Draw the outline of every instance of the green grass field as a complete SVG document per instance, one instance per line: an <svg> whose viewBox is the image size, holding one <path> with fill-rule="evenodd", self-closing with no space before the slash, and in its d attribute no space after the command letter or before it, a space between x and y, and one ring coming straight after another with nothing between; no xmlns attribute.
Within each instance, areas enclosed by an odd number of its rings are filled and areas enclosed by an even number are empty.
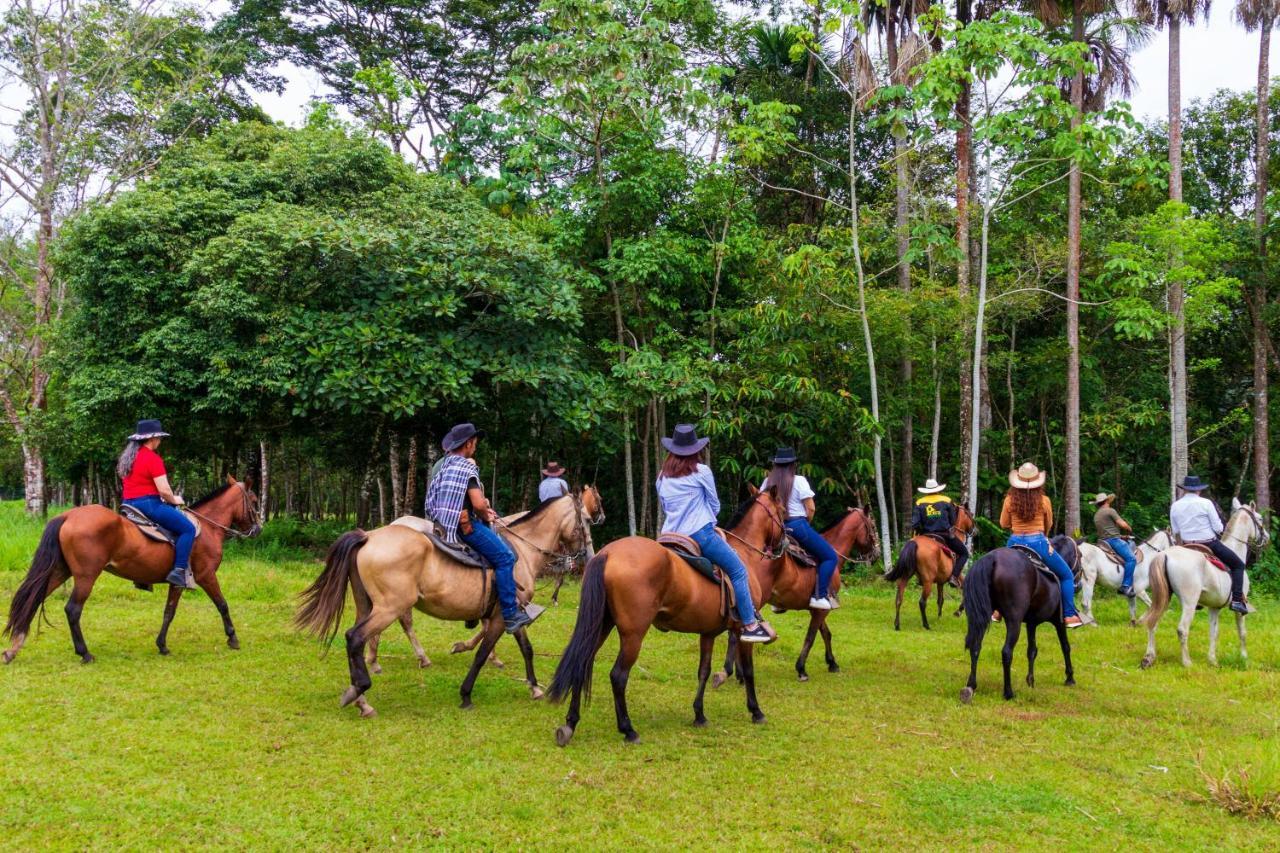
<svg viewBox="0 0 1280 853"><path fill-rule="evenodd" d="M1024 687L1025 645L1015 665L1018 697L1007 703L999 696L1000 627L987 636L977 698L967 707L956 699L968 671L960 620L947 614L925 633L912 603L900 634L892 631L892 598L886 584L868 582L849 589L831 620L842 673L827 674L819 651L811 661L812 681L799 684L791 667L806 624L798 613L773 617L781 639L758 653L758 687L767 723L753 726L736 685L708 693L708 728L690 726L698 649L692 637L651 633L631 678L630 709L642 743L626 746L615 731L607 677L617 641L607 643L597 664L597 692L570 746L560 750L552 738L564 709L533 701L519 679L515 644L500 645L508 670L485 669L476 686L474 711L457 708L457 689L471 657L447 654L466 629L418 616L417 629L435 665L420 671L397 627L383 643L384 672L368 695L380 714L369 721L336 706L348 674L340 650L321 658L317 644L289 629L294 595L318 572L318 562L264 543L236 550L219 573L244 647L228 651L215 610L201 592L185 596L170 636L171 657L160 658L153 644L164 593L142 593L117 578L104 577L85 609L82 626L97 663L84 667L72 652L59 593L49 604L50 621L12 665L0 668L0 760L7 790L0 800L0 845L7 849L156 847L383 848L394 846L644 848L726 847L993 848L1277 849L1280 822L1231 813L1202 776L1232 776L1234 801L1246 809L1280 790L1280 603L1264 599L1250 622L1250 663L1242 669L1233 630L1224 632L1218 669L1205 665L1207 621L1200 615L1193 629L1194 669L1182 670L1172 620L1161 625L1161 660L1151 672L1138 670L1146 632L1125 627L1120 601L1105 593L1097 609L1104 626L1072 634L1078 687L1064 688L1057 644L1042 636L1037 688ZM0 601L7 610L39 533L10 505L0 506ZM532 631L541 681L548 682L573 623L576 588L570 587Z"/></svg>

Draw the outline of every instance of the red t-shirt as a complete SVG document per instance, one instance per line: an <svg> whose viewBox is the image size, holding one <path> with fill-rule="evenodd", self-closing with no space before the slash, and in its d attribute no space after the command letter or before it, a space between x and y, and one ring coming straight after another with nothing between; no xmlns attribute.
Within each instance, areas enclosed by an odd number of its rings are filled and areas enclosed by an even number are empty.
<svg viewBox="0 0 1280 853"><path fill-rule="evenodd" d="M156 478L167 474L162 458L155 451L143 445L138 450L133 466L128 476L123 481L123 496L125 500L159 494L154 482Z"/></svg>

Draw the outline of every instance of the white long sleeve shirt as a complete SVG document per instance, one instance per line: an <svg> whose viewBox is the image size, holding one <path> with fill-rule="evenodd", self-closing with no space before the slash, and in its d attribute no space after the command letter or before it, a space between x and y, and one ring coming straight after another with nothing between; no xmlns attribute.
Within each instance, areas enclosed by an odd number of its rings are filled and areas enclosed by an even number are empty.
<svg viewBox="0 0 1280 853"><path fill-rule="evenodd" d="M1223 524L1213 503L1195 493L1187 493L1171 505L1169 517L1172 530L1184 542L1202 542L1218 538L1223 530Z"/></svg>

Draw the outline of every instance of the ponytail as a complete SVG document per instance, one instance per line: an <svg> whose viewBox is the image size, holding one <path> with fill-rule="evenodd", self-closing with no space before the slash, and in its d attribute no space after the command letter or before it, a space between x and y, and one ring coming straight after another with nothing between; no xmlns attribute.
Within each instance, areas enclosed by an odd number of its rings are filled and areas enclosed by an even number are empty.
<svg viewBox="0 0 1280 853"><path fill-rule="evenodd" d="M127 478L131 472L135 462L138 451L142 444L141 441L131 439L126 441L125 446L118 459L116 467L116 473L122 481Z"/></svg>

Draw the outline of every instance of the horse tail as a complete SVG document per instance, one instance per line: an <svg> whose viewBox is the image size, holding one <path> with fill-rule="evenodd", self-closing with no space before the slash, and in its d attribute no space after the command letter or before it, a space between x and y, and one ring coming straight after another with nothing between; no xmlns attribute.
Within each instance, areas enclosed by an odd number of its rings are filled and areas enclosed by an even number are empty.
<svg viewBox="0 0 1280 853"><path fill-rule="evenodd" d="M587 563L584 573L575 628L554 675L547 694L552 702L558 702L575 690L581 690L586 699L590 700L593 666L608 616L608 609L604 578L607 554L598 554Z"/></svg>
<svg viewBox="0 0 1280 853"><path fill-rule="evenodd" d="M66 519L64 514L51 520L46 526L27 574L16 593L11 604L8 620L2 635L26 634L37 613L42 613L51 580L60 573L69 573L60 542L60 532Z"/></svg>
<svg viewBox="0 0 1280 853"><path fill-rule="evenodd" d="M1166 552L1160 552L1153 557L1149 565L1149 589L1151 597L1151 604L1142 618L1143 626L1153 629L1158 623L1170 604L1171 596L1170 584L1168 580L1166 564L1168 556Z"/></svg>
<svg viewBox="0 0 1280 853"><path fill-rule="evenodd" d="M965 649L971 651L980 648L982 640L990 624L994 609L991 598L990 587L996 563L995 552L989 552L977 561L971 570L963 585L963 604L967 619L968 627L965 642Z"/></svg>
<svg viewBox="0 0 1280 853"><path fill-rule="evenodd" d="M917 569L918 543L913 539L904 544L895 565L883 575L884 580L892 582L911 577L916 574Z"/></svg>
<svg viewBox="0 0 1280 853"><path fill-rule="evenodd" d="M294 618L295 627L315 635L326 645L331 644L337 632L346 601L347 586L356 567L356 557L359 550L367 541L369 535L363 530L357 529L345 533L336 540L327 553L324 569L312 584L300 594L301 602Z"/></svg>

